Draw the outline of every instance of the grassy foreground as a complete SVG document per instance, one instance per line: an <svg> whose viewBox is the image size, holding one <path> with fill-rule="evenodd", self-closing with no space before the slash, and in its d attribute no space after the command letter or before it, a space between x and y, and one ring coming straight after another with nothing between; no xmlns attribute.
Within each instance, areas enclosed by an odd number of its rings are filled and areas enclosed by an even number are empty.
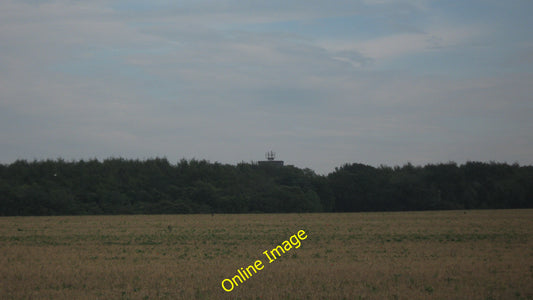
<svg viewBox="0 0 533 300"><path fill-rule="evenodd" d="M385 213L218 215L80 216L74 217L0 217L0 299L310 299L533 299L533 210L488 210L482 211L409 212ZM222 279L236 276L238 268L250 265L259 258L265 267L230 292L225 292L221 286ZM299 248L292 248L271 264L263 253L274 248L302 229L308 234Z"/></svg>

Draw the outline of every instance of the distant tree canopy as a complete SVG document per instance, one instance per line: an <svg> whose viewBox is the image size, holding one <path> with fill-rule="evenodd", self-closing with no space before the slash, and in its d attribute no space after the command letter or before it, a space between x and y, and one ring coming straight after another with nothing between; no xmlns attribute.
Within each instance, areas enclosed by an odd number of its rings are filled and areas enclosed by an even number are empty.
<svg viewBox="0 0 533 300"><path fill-rule="evenodd" d="M469 162L460 166L454 163L427 165L423 167L416 167L410 164L392 168L384 166L377 168L359 164L345 165L328 175L328 182L334 194L337 211L432 210L462 209L515 208L533 208L533 167L493 163Z"/></svg>
<svg viewBox="0 0 533 300"><path fill-rule="evenodd" d="M245 163L227 165L200 160L182 160L175 164L170 163L164 157L141 161L113 158L102 161L94 160L68 162L61 159L31 162L20 160L8 165L0 165L0 215L72 215L95 214L136 214L290 212L334 212L494 208L533 208L533 167L495 163L469 162L461 166L451 163L416 167L410 164L394 168L383 166L378 168L361 164L346 164L326 176L317 175L311 169L300 169L292 166L276 167Z"/></svg>

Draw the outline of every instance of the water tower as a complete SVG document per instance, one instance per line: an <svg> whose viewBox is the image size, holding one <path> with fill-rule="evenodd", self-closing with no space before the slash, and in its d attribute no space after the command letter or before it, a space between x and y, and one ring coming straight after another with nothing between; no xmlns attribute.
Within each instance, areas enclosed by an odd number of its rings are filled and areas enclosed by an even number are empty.
<svg viewBox="0 0 533 300"><path fill-rule="evenodd" d="M266 161L259 161L258 163L259 165L268 166L282 167L284 165L284 161L279 160L275 160L276 153L272 151L268 151L265 155Z"/></svg>

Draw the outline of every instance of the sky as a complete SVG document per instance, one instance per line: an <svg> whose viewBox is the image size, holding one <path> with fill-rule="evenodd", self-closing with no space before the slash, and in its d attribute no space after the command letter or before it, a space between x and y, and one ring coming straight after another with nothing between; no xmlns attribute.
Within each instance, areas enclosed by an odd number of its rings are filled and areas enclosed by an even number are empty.
<svg viewBox="0 0 533 300"><path fill-rule="evenodd" d="M428 0L294 0L288 1L184 0L180 1L98 0L88 1L0 0L0 163L8 164L18 159L34 160L62 158L68 160L119 157L134 159L165 157L173 163L183 159L200 159L230 164L263 160L265 152L272 150L287 164L325 174L346 163L361 163L375 166L477 161L533 164L533 20L533 0L434 1Z"/></svg>

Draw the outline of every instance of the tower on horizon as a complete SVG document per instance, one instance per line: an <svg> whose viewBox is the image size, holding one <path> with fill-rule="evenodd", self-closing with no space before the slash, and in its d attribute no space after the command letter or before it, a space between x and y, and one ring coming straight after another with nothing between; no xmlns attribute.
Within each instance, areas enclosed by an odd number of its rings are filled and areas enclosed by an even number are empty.
<svg viewBox="0 0 533 300"><path fill-rule="evenodd" d="M269 166L281 167L284 165L284 161L279 160L275 160L276 153L271 150L271 151L266 152L265 157L268 160L264 161L258 161L258 165Z"/></svg>

